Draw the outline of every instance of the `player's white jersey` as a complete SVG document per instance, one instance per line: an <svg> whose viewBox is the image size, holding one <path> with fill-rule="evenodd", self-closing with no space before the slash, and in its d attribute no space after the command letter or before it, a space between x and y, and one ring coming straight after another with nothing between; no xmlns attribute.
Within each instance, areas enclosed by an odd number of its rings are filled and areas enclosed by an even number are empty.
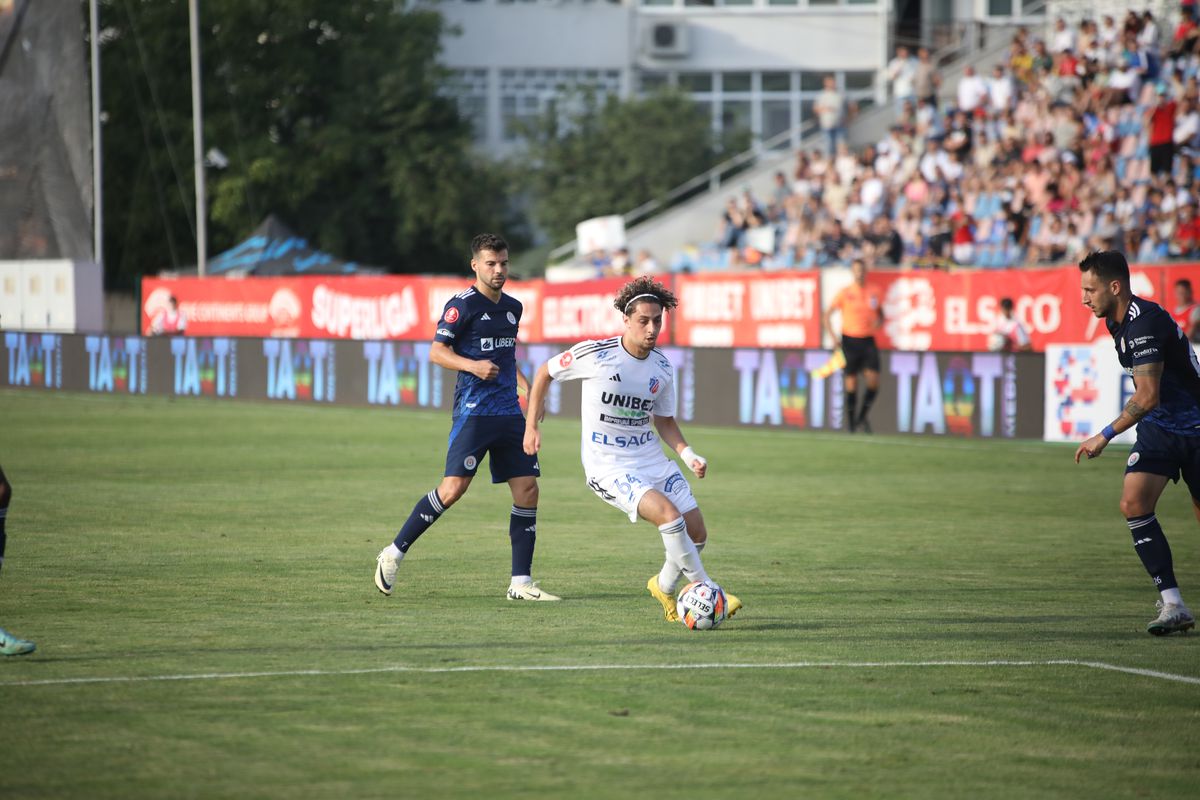
<svg viewBox="0 0 1200 800"><path fill-rule="evenodd" d="M656 348L644 359L635 358L626 351L619 336L603 340L582 342L551 359L548 365L550 376L559 381L582 379L581 417L582 421L581 459L588 476L609 473L613 468L655 463L666 459L653 425L653 415L675 417L674 375L671 362Z"/></svg>

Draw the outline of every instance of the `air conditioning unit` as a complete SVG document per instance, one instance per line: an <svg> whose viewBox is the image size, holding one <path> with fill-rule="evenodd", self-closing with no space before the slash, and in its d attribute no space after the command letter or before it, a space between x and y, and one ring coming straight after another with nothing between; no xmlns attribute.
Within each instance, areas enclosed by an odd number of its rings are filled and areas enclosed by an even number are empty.
<svg viewBox="0 0 1200 800"><path fill-rule="evenodd" d="M686 57L689 53L688 29L685 22L679 21L657 21L649 24L644 30L644 51L646 55L657 58L679 58Z"/></svg>

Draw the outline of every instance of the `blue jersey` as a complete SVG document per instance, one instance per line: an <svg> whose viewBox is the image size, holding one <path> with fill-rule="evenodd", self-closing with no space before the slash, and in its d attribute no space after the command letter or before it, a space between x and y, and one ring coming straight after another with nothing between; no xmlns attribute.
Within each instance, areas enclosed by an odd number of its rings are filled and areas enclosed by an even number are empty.
<svg viewBox="0 0 1200 800"><path fill-rule="evenodd" d="M1133 296L1124 319L1118 324L1106 320L1106 326L1113 337L1120 364L1130 375L1135 366L1153 363L1163 363L1159 405L1143 419L1171 432L1188 435L1200 435L1200 365L1186 336L1166 310L1154 303Z"/></svg>
<svg viewBox="0 0 1200 800"><path fill-rule="evenodd" d="M517 392L515 348L518 328L523 308L519 301L504 293L496 303L472 287L449 299L438 323L434 340L450 346L456 354L474 360L491 360L499 369L499 375L494 380L483 380L468 372L458 372L453 408L453 417L521 415Z"/></svg>

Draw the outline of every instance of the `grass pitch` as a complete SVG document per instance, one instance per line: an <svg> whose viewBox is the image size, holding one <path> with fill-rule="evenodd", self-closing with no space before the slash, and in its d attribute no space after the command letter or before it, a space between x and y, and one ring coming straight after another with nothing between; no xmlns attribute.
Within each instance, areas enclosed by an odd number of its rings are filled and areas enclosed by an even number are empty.
<svg viewBox="0 0 1200 800"><path fill-rule="evenodd" d="M712 531L704 559L712 576L744 599L746 610L714 633L694 633L664 622L643 584L661 563L661 541L647 522L633 527L583 485L576 422L550 419L545 426L535 574L562 604L507 603L509 492L481 475L466 497L414 546L392 598L379 596L371 581L375 555L440 474L449 419L439 413L0 392L0 462L14 485L7 564L0 580L0 625L39 642L34 656L0 660L0 797L684 797L1179 797L1193 793L1200 762L1200 684L1066 663L1084 661L1200 679L1200 636L1156 640L1143 633L1155 600L1117 508L1124 450L1075 467L1070 446L685 427L690 440L710 461L709 478L692 482ZM1185 489L1171 486L1159 508L1187 598L1200 605L1200 546Z"/></svg>

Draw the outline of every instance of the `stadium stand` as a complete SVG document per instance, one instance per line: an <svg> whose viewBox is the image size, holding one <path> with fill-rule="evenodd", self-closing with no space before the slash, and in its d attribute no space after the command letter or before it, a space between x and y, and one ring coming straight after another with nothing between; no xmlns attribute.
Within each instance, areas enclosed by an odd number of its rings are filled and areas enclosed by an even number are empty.
<svg viewBox="0 0 1200 800"><path fill-rule="evenodd" d="M729 197L711 241L675 252L668 264L672 270L700 271L735 268L784 269L843 265L859 255L881 266L1006 268L1077 260L1087 249L1117 247L1144 262L1196 258L1200 247L1200 149L1200 28L1185 14L1168 26L1148 11L1129 11L1124 15L1055 21L1042 38L1017 30L1001 60L984 76L967 67L957 79L944 81L937 98L899 99L894 123L878 142L853 149L843 144L830 156L822 145L797 152L789 175L781 176L769 197L743 190Z"/></svg>

